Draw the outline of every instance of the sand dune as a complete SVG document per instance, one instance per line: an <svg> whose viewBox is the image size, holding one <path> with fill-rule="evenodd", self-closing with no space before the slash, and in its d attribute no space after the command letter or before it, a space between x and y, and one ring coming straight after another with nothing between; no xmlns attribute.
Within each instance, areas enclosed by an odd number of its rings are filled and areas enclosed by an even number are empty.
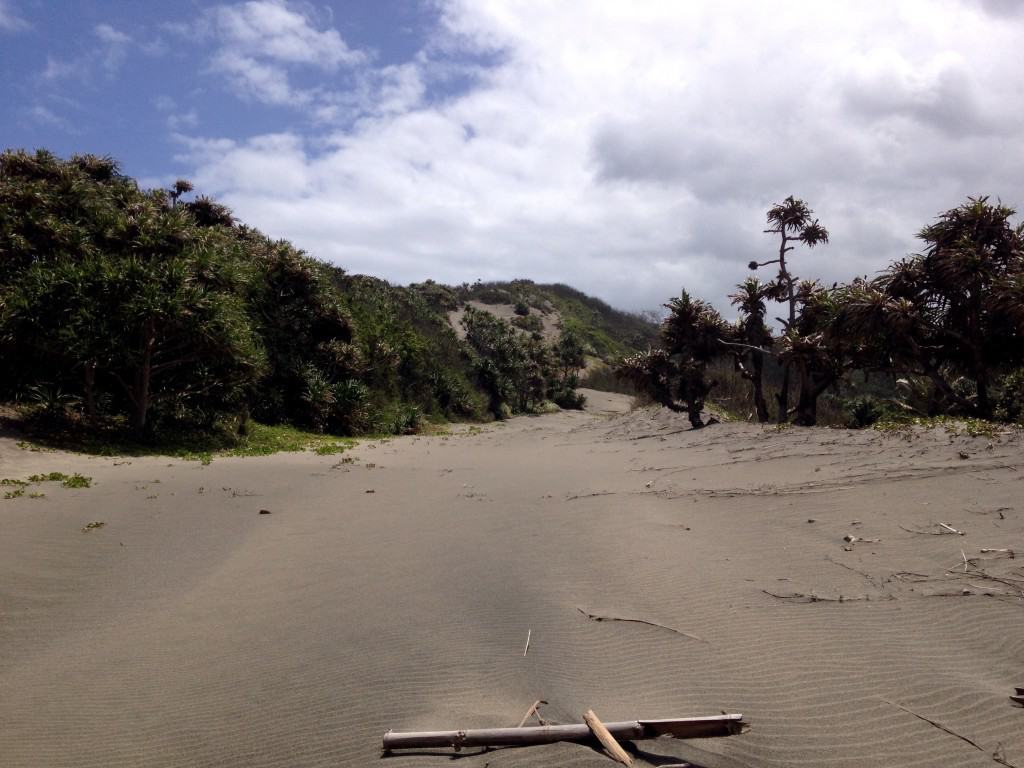
<svg viewBox="0 0 1024 768"><path fill-rule="evenodd" d="M993 754L1024 767L1024 711L1006 698L1024 679L1024 446L1016 434L972 438L936 431L906 435L724 424L693 432L682 417L651 409L627 413L624 398L591 392L591 411L520 419L445 436L363 443L348 456L282 455L258 459L218 459L210 466L165 459L99 459L21 451L5 438L0 446L0 477L22 477L37 471L82 471L97 480L92 489L45 488L46 498L0 501L0 766L425 766L450 764L450 751L392 755L380 762L380 737L387 728L407 730L514 725L537 697L548 719L574 723L591 706L606 720L743 712L754 728L747 734L719 740L637 742L640 764L722 766L990 766ZM459 766L611 765L597 750L569 744L468 753ZM907 709L974 740L976 747L912 715ZM586 614L651 622L593 621ZM1014 559L981 549L1020 549Z"/></svg>

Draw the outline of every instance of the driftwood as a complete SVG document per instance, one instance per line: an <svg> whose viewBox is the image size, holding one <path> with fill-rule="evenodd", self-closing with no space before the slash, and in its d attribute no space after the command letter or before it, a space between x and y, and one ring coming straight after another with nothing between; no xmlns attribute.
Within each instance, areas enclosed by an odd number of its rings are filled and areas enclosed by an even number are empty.
<svg viewBox="0 0 1024 768"><path fill-rule="evenodd" d="M521 720L518 726L519 728L523 727L529 718L533 715L535 715L542 726L546 724L539 712L540 705L545 704L545 706L548 702L544 700L537 700L527 711Z"/></svg>
<svg viewBox="0 0 1024 768"><path fill-rule="evenodd" d="M642 619L607 616L592 614L577 605L577 611L593 621L600 622L609 621L613 622L636 623L667 630L674 633L688 638L694 640L707 643L708 641L701 637L669 626Z"/></svg>
<svg viewBox="0 0 1024 768"><path fill-rule="evenodd" d="M983 747L977 742L966 736L937 721L920 714L905 706L879 696L882 701L903 711L964 742L987 755L994 761L1009 768L1020 768L1014 764L1006 760L999 749L993 752Z"/></svg>
<svg viewBox="0 0 1024 768"><path fill-rule="evenodd" d="M383 738L383 750L452 747L457 751L464 747L504 747L525 746L565 742L586 743L594 737L587 724L568 724L543 726L424 732L402 732L388 731ZM726 714L717 716L614 722L604 724L609 733L618 740L640 740L668 736L680 739L722 737L743 733L748 727L741 714Z"/></svg>
<svg viewBox="0 0 1024 768"><path fill-rule="evenodd" d="M630 755L625 751L600 720L593 710L589 710L583 714L584 721L612 759L626 766L631 766L633 761Z"/></svg>

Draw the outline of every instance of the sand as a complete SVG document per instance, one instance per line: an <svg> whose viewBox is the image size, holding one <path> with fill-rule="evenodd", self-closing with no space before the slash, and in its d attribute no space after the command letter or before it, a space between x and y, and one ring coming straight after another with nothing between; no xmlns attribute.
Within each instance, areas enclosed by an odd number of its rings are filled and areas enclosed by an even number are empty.
<svg viewBox="0 0 1024 768"><path fill-rule="evenodd" d="M110 459L24 451L0 438L0 477L23 477L35 471L81 471L96 479L92 489L43 488L46 498L0 500L0 766L58 766L438 766L451 764L450 750L379 757L383 731L514 725L537 697L550 720L576 723L589 707L606 720L743 712L753 730L724 740L637 742L639 764L707 766L991 766L993 753L1024 767L1024 712L1007 698L1024 680L1024 560L979 553L982 548L1024 548L1024 442L1015 434L960 438L939 430L911 435L723 424L691 432L684 418L653 409L626 413L627 399L592 392L590 411L521 418L451 435L366 442L342 457L297 454L196 463L156 458ZM459 766L611 766L595 748L566 744L463 754ZM977 742L979 749L896 706L901 705ZM592 621L585 614L646 620L696 637L636 622ZM942 521L966 535L906 532L939 530Z"/></svg>

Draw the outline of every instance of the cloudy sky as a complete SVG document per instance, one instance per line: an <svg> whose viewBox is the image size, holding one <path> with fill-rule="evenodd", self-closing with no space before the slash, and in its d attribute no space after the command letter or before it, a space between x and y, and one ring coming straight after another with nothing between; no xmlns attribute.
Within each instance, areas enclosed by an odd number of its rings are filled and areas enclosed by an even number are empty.
<svg viewBox="0 0 1024 768"><path fill-rule="evenodd" d="M0 140L4 146L109 154L147 185L165 185L182 176L231 207L241 220L349 269L403 283L430 278L449 283L520 277L569 283L625 309L653 309L684 288L725 308L725 296L747 273L747 261L772 257L773 241L762 232L765 210L791 193L806 200L831 232L831 244L795 257L796 272L830 281L871 273L916 248L914 233L940 212L980 194L1024 207L1024 80L1020 76L1024 3L1017 0L768 1L684 0L380 0L205 2L138 0L0 0Z"/></svg>

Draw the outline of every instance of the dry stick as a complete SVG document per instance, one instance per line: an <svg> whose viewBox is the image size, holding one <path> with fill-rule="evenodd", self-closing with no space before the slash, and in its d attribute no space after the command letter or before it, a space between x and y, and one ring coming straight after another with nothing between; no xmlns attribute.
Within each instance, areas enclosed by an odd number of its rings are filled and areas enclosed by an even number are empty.
<svg viewBox="0 0 1024 768"><path fill-rule="evenodd" d="M532 632L532 629L528 629L528 634L524 650L523 656L526 657L529 649Z"/></svg>
<svg viewBox="0 0 1024 768"><path fill-rule="evenodd" d="M775 593L762 589L762 592L770 596L783 600L805 601L809 603L822 602L835 602L840 603L860 601L870 601L872 597L865 595L866 596L848 597L840 596L837 598L825 597L817 595L813 593L809 594L801 593L783 594ZM889 596L877 598L894 600L896 597Z"/></svg>
<svg viewBox="0 0 1024 768"><path fill-rule="evenodd" d="M926 535L934 535L938 536L949 535L951 534L947 531L927 531L917 530L908 528L898 523L898 527L907 532L915 534Z"/></svg>
<svg viewBox="0 0 1024 768"><path fill-rule="evenodd" d="M959 530L955 528L950 525L939 522L938 525L951 533L959 535L965 535L965 532Z"/></svg>
<svg viewBox="0 0 1024 768"><path fill-rule="evenodd" d="M704 638L682 631L672 627L641 619L603 616L592 614L577 606L578 611L589 619L595 621L612 621L632 623L638 623L664 629L688 638L702 642L709 643Z"/></svg>
<svg viewBox="0 0 1024 768"><path fill-rule="evenodd" d="M683 432L692 431L689 429L682 429L678 430L674 430L666 432L660 432L651 434L647 434L635 437L627 438L631 441L635 441L657 437L663 437L682 433Z"/></svg>
<svg viewBox="0 0 1024 768"><path fill-rule="evenodd" d="M607 491L602 492L595 492L569 496L566 500L569 501L581 499L586 498L598 497L602 496L615 495L615 492Z"/></svg>
<svg viewBox="0 0 1024 768"><path fill-rule="evenodd" d="M584 720L591 731L604 747L610 758L630 767L634 763L631 757L621 746L600 720L593 710L589 710L582 715Z"/></svg>
<svg viewBox="0 0 1024 768"><path fill-rule="evenodd" d="M532 715L536 714L537 718L541 725L546 725L543 719L539 714L539 706L543 704L545 705L549 703L544 700L537 700L527 711L517 727L522 728Z"/></svg>
<svg viewBox="0 0 1024 768"><path fill-rule="evenodd" d="M990 756L994 761L1010 768L1020 768L1006 760L993 754L968 737L961 734L902 705L879 696L881 701L896 707L929 724L959 739L972 746L978 750Z"/></svg>
<svg viewBox="0 0 1024 768"><path fill-rule="evenodd" d="M879 585L871 575L865 572L841 562L833 560L830 556L826 555L825 559L830 562L860 575L877 588L881 588Z"/></svg>

